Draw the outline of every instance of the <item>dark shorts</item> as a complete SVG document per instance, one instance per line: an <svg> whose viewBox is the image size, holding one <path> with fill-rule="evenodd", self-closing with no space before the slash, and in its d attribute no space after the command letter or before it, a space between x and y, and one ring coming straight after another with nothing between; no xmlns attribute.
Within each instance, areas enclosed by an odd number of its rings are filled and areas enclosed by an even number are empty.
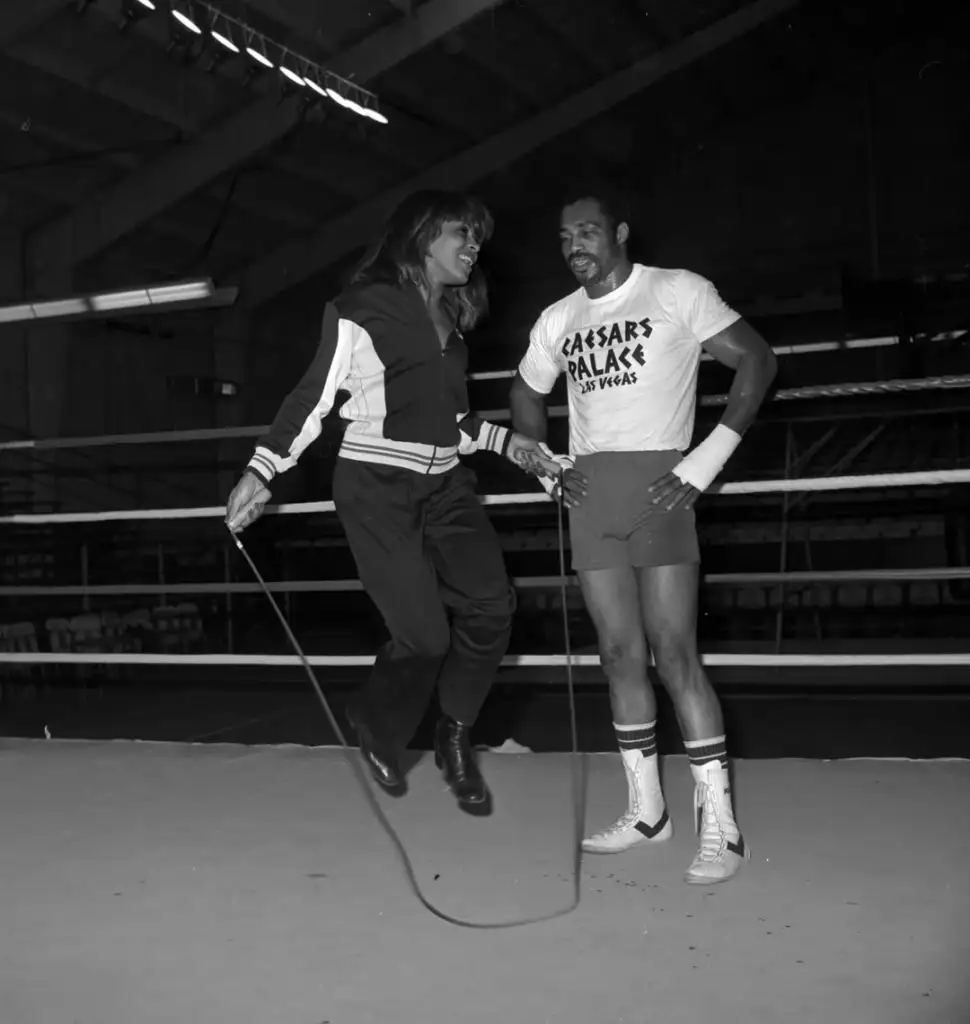
<svg viewBox="0 0 970 1024"><path fill-rule="evenodd" d="M569 512L573 570L579 571L628 566L643 567L697 563L700 559L694 510L666 512L652 505L647 490L650 484L670 471L683 457L677 451L636 451L632 452L603 452L576 458L576 467L588 480L588 493L581 506Z"/></svg>

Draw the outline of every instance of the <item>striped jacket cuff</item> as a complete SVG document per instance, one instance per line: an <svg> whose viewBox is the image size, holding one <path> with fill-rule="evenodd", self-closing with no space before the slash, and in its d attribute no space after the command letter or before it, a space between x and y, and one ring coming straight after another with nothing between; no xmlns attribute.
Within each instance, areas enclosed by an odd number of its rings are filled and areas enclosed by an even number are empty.
<svg viewBox="0 0 970 1024"><path fill-rule="evenodd" d="M482 420L478 440L479 447L503 456L507 454L512 434L511 430Z"/></svg>
<svg viewBox="0 0 970 1024"><path fill-rule="evenodd" d="M247 469L255 475L268 487L278 471L274 462L272 454L266 449L257 448L247 465Z"/></svg>

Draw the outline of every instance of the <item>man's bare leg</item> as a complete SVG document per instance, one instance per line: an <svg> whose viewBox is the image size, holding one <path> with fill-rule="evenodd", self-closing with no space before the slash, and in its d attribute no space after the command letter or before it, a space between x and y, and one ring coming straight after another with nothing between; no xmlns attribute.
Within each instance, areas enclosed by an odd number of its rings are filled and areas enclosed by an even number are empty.
<svg viewBox="0 0 970 1024"><path fill-rule="evenodd" d="M609 681L614 725L628 783L628 809L610 828L586 839L583 844L584 851L596 853L620 852L642 842L669 840L673 831L666 809L659 779L656 743L656 701L647 675L648 655L641 615L637 576L634 569L626 566L578 572L586 605L597 632L602 667Z"/></svg>
<svg viewBox="0 0 970 1024"><path fill-rule="evenodd" d="M696 825L700 839L699 849L685 877L688 882L703 884L726 880L735 874L748 853L735 820L731 795L724 725L719 700L704 671L697 650L697 616L699 565L695 563L638 569L643 626L654 653L658 673L674 704L695 782Z"/></svg>

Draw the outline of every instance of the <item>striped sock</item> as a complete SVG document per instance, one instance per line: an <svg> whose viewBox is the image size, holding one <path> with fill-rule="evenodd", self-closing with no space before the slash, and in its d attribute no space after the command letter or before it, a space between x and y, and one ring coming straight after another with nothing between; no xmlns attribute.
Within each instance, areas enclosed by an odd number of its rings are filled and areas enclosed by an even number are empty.
<svg viewBox="0 0 970 1024"><path fill-rule="evenodd" d="M656 720L642 725L622 725L614 723L617 740L626 771L629 790L629 807L631 811L636 810L640 819L650 828L645 834L654 839L664 828L667 822L666 808L660 781L656 737Z"/></svg>
<svg viewBox="0 0 970 1024"><path fill-rule="evenodd" d="M721 767L726 771L728 767L726 744L726 735L721 735L712 738L697 740L685 740L684 745L688 755L693 775L696 780L702 781L705 773L699 774L699 770L706 768L715 762L720 762Z"/></svg>
<svg viewBox="0 0 970 1024"><path fill-rule="evenodd" d="M621 725L614 722L614 728L616 733L618 745L621 751L628 750L638 750L646 757L656 754L656 720L642 725Z"/></svg>
<svg viewBox="0 0 970 1024"><path fill-rule="evenodd" d="M713 786L716 790L723 825L729 830L736 830L728 769L728 763L725 734L715 737L699 740L685 740L684 745L689 758L692 775L697 785ZM701 825L701 809L699 805L697 811L698 819L696 824L699 832Z"/></svg>

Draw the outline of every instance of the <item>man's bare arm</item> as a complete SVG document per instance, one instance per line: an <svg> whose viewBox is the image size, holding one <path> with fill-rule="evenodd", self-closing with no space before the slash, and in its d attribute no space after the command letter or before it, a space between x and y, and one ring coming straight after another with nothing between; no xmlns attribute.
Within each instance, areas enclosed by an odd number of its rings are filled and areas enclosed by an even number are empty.
<svg viewBox="0 0 970 1024"><path fill-rule="evenodd" d="M649 488L653 504L662 506L666 510L689 509L720 472L740 441L745 431L753 422L775 376L777 368L776 358L769 345L753 327L742 319L707 340L703 346L715 360L736 371L726 409L716 429L677 466Z"/></svg>
<svg viewBox="0 0 970 1024"><path fill-rule="evenodd" d="M548 424L546 396L532 389L517 372L513 382L510 394L510 404L513 428L518 432L543 443L547 440ZM587 482L585 477L574 469L569 468L564 470L561 481L554 487L545 486L547 491L557 500L561 497L567 507L578 507L587 493Z"/></svg>
<svg viewBox="0 0 970 1024"><path fill-rule="evenodd" d="M754 420L777 373L777 359L765 339L746 321L741 319L706 341L703 347L716 361L734 370L735 376L729 393L727 406L720 422L741 436Z"/></svg>
<svg viewBox="0 0 970 1024"><path fill-rule="evenodd" d="M548 426L546 403L546 396L534 390L525 383L520 374L516 373L510 392L510 405L513 429L540 442L545 442L547 438Z"/></svg>

